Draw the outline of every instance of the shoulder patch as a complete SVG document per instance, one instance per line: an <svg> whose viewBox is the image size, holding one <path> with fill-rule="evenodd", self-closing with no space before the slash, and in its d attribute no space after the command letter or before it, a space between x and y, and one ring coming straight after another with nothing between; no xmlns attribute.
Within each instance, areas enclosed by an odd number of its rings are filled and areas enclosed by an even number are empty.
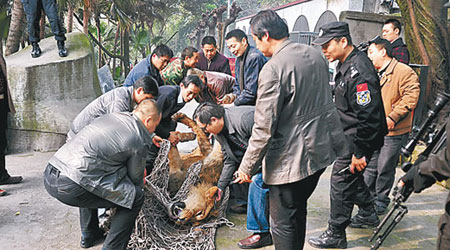
<svg viewBox="0 0 450 250"><path fill-rule="evenodd" d="M362 83L357 85L356 86L356 92L357 104L361 106L365 106L371 102L370 90L369 92L367 83Z"/></svg>

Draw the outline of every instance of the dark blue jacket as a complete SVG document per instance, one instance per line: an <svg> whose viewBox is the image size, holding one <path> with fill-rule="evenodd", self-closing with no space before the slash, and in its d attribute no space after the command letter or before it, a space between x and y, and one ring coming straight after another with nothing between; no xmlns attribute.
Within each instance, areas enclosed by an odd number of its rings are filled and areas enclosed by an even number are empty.
<svg viewBox="0 0 450 250"><path fill-rule="evenodd" d="M257 90L258 82L258 76L263 66L267 61L266 57L257 49L251 46L250 45L245 53L247 53L244 64L244 82L242 85L240 82L240 61L246 56L244 55L236 59L235 70L236 83L233 89L233 93L237 95L237 97L234 102L235 106L244 105L255 105L256 99ZM241 85L243 86L243 90L241 89Z"/></svg>
<svg viewBox="0 0 450 250"><path fill-rule="evenodd" d="M123 85L124 87L132 86L136 80L145 76L151 76L157 81L158 85L159 86L163 86L164 84L159 71L151 62L151 55L150 55L144 59L140 62L131 70L127 76Z"/></svg>
<svg viewBox="0 0 450 250"><path fill-rule="evenodd" d="M172 115L177 112L185 106L185 102L177 103L178 97L180 95L181 89L179 86L171 86L163 86L159 87L159 95L157 99L157 104L160 110L162 115L161 120L159 124L156 128L155 133L159 136L166 139L169 137L171 131L175 131L177 123L171 119Z"/></svg>

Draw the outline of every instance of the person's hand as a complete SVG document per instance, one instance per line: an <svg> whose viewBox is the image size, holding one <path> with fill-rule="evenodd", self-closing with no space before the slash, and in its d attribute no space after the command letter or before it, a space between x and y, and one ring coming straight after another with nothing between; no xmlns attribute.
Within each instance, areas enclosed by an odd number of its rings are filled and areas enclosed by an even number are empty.
<svg viewBox="0 0 450 250"><path fill-rule="evenodd" d="M391 118L387 117L386 116L386 121L388 130L390 130L390 131L394 129L395 125L395 123Z"/></svg>
<svg viewBox="0 0 450 250"><path fill-rule="evenodd" d="M355 173L355 169L359 172L363 170L367 165L366 159L364 155L363 157L358 159L355 155L353 155L350 169L351 173L353 174Z"/></svg>
<svg viewBox="0 0 450 250"><path fill-rule="evenodd" d="M168 138L169 142L173 145L171 146L176 146L178 144L179 140L179 135L178 137L179 132L177 131L172 131L174 132L170 132L170 136Z"/></svg>
<svg viewBox="0 0 450 250"><path fill-rule="evenodd" d="M233 181L233 183L237 183L241 184L246 183L251 183L251 176L238 169L233 175L235 177Z"/></svg>
<svg viewBox="0 0 450 250"><path fill-rule="evenodd" d="M233 103L236 98L236 95L232 93L228 93L230 94L226 94L223 98L219 100L219 104L229 104Z"/></svg>
<svg viewBox="0 0 450 250"><path fill-rule="evenodd" d="M218 188L216 200L216 202L218 202L222 199L222 195L223 193L222 189Z"/></svg>
<svg viewBox="0 0 450 250"><path fill-rule="evenodd" d="M152 138L153 145L154 144L158 147L160 147L160 143L164 142L162 141L164 140L160 137L156 135Z"/></svg>

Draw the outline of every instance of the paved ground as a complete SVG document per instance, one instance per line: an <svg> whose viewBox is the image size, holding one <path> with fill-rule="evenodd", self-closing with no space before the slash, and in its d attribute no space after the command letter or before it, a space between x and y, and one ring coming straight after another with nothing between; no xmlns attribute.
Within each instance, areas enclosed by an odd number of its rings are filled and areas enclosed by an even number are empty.
<svg viewBox="0 0 450 250"><path fill-rule="evenodd" d="M7 168L12 175L22 175L24 180L21 184L0 186L8 191L9 195L0 198L0 249L4 250L49 249L78 249L80 235L77 209L63 204L48 195L43 185L42 173L46 163L53 153L35 153L11 155L7 156ZM436 185L419 195L412 195L407 204L410 211L386 241L383 249L435 249L436 225L439 217L443 210L443 204L447 191L441 187ZM328 216L329 204L329 182L330 170L327 170L322 177L317 188L309 202L307 236L315 236L325 229ZM217 249L237 249L236 242L248 235L245 229L245 215L229 215L229 219L236 224L234 228L223 227L218 230L216 241ZM372 230L354 229L347 229L348 240L350 249L366 249L370 246L367 240ZM313 249L307 243L304 249ZM92 248L96 250L101 249L100 245ZM274 249L273 246L264 249Z"/></svg>
<svg viewBox="0 0 450 250"><path fill-rule="evenodd" d="M43 185L43 170L48 160L53 154L52 152L46 153L32 152L32 153L8 155L6 161L8 171L13 175L21 175L25 178L21 184L0 186L8 191L9 195L0 198L0 250L8 250L49 249L53 250L70 249L79 249L80 230L79 226L78 209L64 205L48 195ZM437 232L437 222L443 211L443 205L447 192L443 187L435 185L420 195L412 195L408 201L407 205L410 211L386 241L381 249L434 249ZM308 211L307 237L319 235L326 227L329 211L329 186L330 168L323 175L315 192L309 202ZM249 235L245 228L245 215L231 215L227 217L236 225L232 228L222 227L218 230L216 241L217 249L222 250L238 249L236 245L237 241ZM368 249L371 245L366 241L372 232L367 229L352 229L348 228L347 233L349 244L349 249ZM102 249L100 244L90 249L97 250ZM305 249L313 249L306 242ZM274 249L273 245L264 249ZM401 174L399 169L397 178Z"/></svg>

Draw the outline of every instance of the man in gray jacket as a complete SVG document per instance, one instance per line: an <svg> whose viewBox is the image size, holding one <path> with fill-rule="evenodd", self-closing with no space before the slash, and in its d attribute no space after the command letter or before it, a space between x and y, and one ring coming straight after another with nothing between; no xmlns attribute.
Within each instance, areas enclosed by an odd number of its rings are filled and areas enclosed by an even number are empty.
<svg viewBox="0 0 450 250"><path fill-rule="evenodd" d="M318 51L311 47L301 44L293 43L288 40L289 35L287 25L273 10L263 10L250 20L252 35L259 50L267 57L272 57L262 68L259 77L255 114L255 121L247 150L239 167L237 180L241 183L249 181L251 176L262 161L263 182L269 186L270 224L275 249L303 249L306 227L307 201L317 185L319 178L324 171L345 148L345 138L336 108L332 100L327 63Z"/></svg>
<svg viewBox="0 0 450 250"><path fill-rule="evenodd" d="M193 116L199 126L208 132L215 135L215 137L222 147L222 152L224 159L224 165L217 185L219 189L216 201L220 201L222 197L223 192L232 180L233 174L237 169L247 148L252 129L254 122L254 106L231 106L226 108L212 103L202 103L196 110ZM264 185L260 168L258 172L252 178L252 182L249 186L248 198L247 221L247 230L254 234L238 242L239 247L245 249L251 249L264 247L272 244L272 239L269 230L267 202L268 189Z"/></svg>
<svg viewBox="0 0 450 250"><path fill-rule="evenodd" d="M157 97L159 93L158 84L154 78L150 76L144 76L136 81L133 86L116 88L102 95L94 100L79 113L71 124L71 128L67 135L67 140L69 140L86 126L91 123L94 119L103 115L115 112L131 112L137 104L146 99L153 99Z"/></svg>
<svg viewBox="0 0 450 250"><path fill-rule="evenodd" d="M50 160L44 174L44 185L49 194L64 203L71 206L80 207L81 247L86 248L93 246L96 240L104 236L98 226L97 208L116 208L116 212L111 222L110 230L104 242L103 249L126 249L127 244L133 228L135 220L144 201L143 181L146 155L152 141L153 132L161 119L160 112L154 100L145 100L131 113L127 112L107 114L97 119L81 130L75 137L60 148Z"/></svg>

